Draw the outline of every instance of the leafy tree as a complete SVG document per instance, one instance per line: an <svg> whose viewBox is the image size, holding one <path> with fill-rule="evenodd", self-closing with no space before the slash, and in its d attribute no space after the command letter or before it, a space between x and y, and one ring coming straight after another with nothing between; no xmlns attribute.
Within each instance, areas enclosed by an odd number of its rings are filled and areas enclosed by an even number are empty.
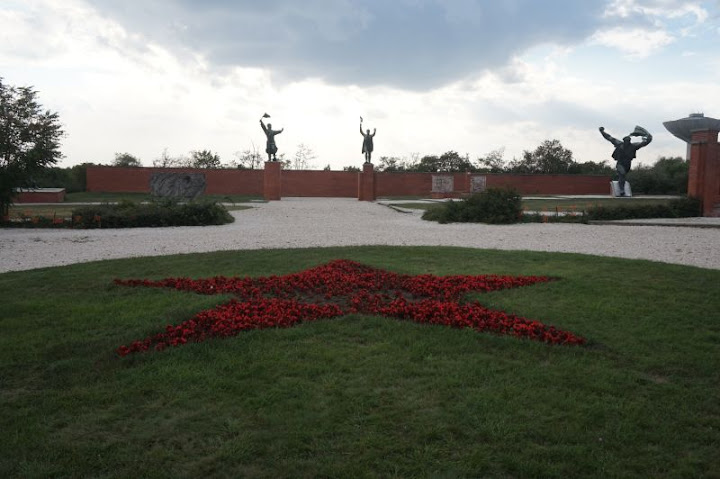
<svg viewBox="0 0 720 479"><path fill-rule="evenodd" d="M92 163L84 163L65 168L57 167L46 167L36 175L33 179L37 187L46 188L50 187L65 188L67 193L81 192L86 190L86 172L88 166L97 166Z"/></svg>
<svg viewBox="0 0 720 479"><path fill-rule="evenodd" d="M412 171L425 172L463 172L474 171L475 169L469 159L469 155L461 156L456 152L451 150L439 156L431 155L425 156L416 164L411 167Z"/></svg>
<svg viewBox="0 0 720 479"><path fill-rule="evenodd" d="M221 161L219 155L216 154L209 150L205 150L199 151L195 150L190 152L190 163L193 168L221 168Z"/></svg>
<svg viewBox="0 0 720 479"><path fill-rule="evenodd" d="M359 172L361 171L359 167L355 166L345 166L344 168L343 166L343 171L354 172Z"/></svg>
<svg viewBox="0 0 720 479"><path fill-rule="evenodd" d="M406 171L408 167L405 161L400 158L383 156L384 157L380 157L379 163L376 169L379 171L390 172ZM358 167L356 171L361 171Z"/></svg>
<svg viewBox="0 0 720 479"><path fill-rule="evenodd" d="M506 171L506 167L503 159L505 148L501 147L488 153L485 157L479 157L477 160L478 165L477 171L487 173L502 173Z"/></svg>
<svg viewBox="0 0 720 479"><path fill-rule="evenodd" d="M567 174L570 168L574 163L572 152L562 146L559 140L554 139L545 141L532 152L524 150L522 160L513 160L510 165L510 171L514 173L543 174Z"/></svg>
<svg viewBox="0 0 720 479"><path fill-rule="evenodd" d="M615 174L615 170L607 161L599 162L586 161L588 162L579 163L575 162L568 168L568 173L572 174L593 175L603 175L612 176Z"/></svg>
<svg viewBox="0 0 720 479"><path fill-rule="evenodd" d="M48 110L44 111L36 98L37 92L30 87L18 87L6 85L0 76L0 214L6 215L15 195L15 188L34 187L34 177L49 165L55 164L62 156L60 149L60 140L64 133L60 124L58 114Z"/></svg>
<svg viewBox="0 0 720 479"><path fill-rule="evenodd" d="M141 167L142 165L140 160L136 157L128 153L115 153L115 157L112 166L121 167Z"/></svg>
<svg viewBox="0 0 720 479"><path fill-rule="evenodd" d="M631 182L633 193L654 194L686 194L688 181L689 167L689 162L679 157L660 157L652 166L634 165L632 170L628 175L628 181Z"/></svg>

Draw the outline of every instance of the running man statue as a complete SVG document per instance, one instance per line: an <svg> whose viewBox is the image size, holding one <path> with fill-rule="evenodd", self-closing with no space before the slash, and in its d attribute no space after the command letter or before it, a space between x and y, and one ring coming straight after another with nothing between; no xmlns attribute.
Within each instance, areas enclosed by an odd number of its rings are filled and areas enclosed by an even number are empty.
<svg viewBox="0 0 720 479"><path fill-rule="evenodd" d="M616 170L619 176L618 184L620 196L625 196L625 190L626 174L630 171L632 160L636 158L636 154L637 150L648 145L652 140L652 135L642 127L636 126L633 132L621 141L613 137L606 133L604 127L599 127L600 134L615 146L612 157L616 162ZM644 139L638 143L631 143L631 136L640 136Z"/></svg>

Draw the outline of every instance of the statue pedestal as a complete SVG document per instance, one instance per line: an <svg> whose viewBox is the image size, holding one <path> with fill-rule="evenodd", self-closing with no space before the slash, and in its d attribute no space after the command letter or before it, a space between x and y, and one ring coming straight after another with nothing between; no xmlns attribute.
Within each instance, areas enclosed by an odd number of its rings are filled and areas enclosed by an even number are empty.
<svg viewBox="0 0 720 479"><path fill-rule="evenodd" d="M611 191L611 195L614 197L620 197L621 193L618 181L610 181ZM626 197L632 197L632 192L630 184L627 180L624 186L625 186L624 191Z"/></svg>
<svg viewBox="0 0 720 479"><path fill-rule="evenodd" d="M370 163L364 163L362 172L358 173L358 201L375 201L376 197L374 164Z"/></svg>
<svg viewBox="0 0 720 479"><path fill-rule="evenodd" d="M266 201L276 201L281 199L281 179L282 163L278 161L269 161L265 163L263 185L263 196Z"/></svg>

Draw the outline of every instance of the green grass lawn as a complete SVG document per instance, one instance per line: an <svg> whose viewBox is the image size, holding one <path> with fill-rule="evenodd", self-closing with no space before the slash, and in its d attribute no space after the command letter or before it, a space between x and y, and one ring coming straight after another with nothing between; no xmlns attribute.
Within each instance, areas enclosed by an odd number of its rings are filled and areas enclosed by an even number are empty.
<svg viewBox="0 0 720 479"><path fill-rule="evenodd" d="M0 275L0 477L145 477L268 477L718 477L720 463L720 271L649 262L566 254L416 247L355 247L342 248L224 252L107 261ZM547 275L559 281L474 296L485 305L544 322L586 337L590 344L580 347L556 346L481 333L358 315L278 329L252 331L230 338L120 358L113 351L119 346L150 335L229 298L164 290L113 286L114 278L208 277L217 275L262 276L295 272L342 257L401 273Z"/></svg>

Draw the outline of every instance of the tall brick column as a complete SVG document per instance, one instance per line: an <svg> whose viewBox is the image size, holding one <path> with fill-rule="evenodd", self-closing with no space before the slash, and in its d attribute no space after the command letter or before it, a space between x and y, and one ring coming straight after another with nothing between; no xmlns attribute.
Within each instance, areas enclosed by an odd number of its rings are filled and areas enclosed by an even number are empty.
<svg viewBox="0 0 720 479"><path fill-rule="evenodd" d="M270 161L265 163L263 185L263 196L266 201L272 201L281 200L281 179L282 163L278 161Z"/></svg>
<svg viewBox="0 0 720 479"><path fill-rule="evenodd" d="M712 130L692 131L690 146L690 159L688 185L688 195L701 198L703 207L703 216L720 216L720 146L718 142L718 131Z"/></svg>
<svg viewBox="0 0 720 479"><path fill-rule="evenodd" d="M358 174L358 201L376 201L375 175L374 166L372 163L365 163L363 166L363 171Z"/></svg>

